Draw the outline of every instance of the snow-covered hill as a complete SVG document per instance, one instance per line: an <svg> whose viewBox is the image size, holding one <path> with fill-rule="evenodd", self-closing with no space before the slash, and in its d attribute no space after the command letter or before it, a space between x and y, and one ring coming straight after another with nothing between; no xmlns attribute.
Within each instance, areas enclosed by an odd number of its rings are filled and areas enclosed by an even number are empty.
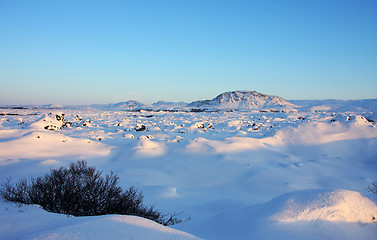
<svg viewBox="0 0 377 240"><path fill-rule="evenodd" d="M137 101L134 100L130 100L125 102L120 102L113 105L114 108L120 110L128 110L139 109L144 107L144 104L141 103Z"/></svg>
<svg viewBox="0 0 377 240"><path fill-rule="evenodd" d="M173 110L171 111L178 110L185 110L187 105L187 103L183 102L173 102L159 101L157 102L152 104L152 109L156 111L161 110Z"/></svg>
<svg viewBox="0 0 377 240"><path fill-rule="evenodd" d="M129 101L115 103L105 104L100 104L90 105L89 107L94 109L107 110L138 110L146 108L146 107L143 103L133 100L127 100Z"/></svg>
<svg viewBox="0 0 377 240"><path fill-rule="evenodd" d="M188 107L199 108L204 108L231 109L254 109L277 108L292 108L297 107L291 103L280 97L259 93L255 91L232 91L223 93L211 100L196 101L189 104Z"/></svg>

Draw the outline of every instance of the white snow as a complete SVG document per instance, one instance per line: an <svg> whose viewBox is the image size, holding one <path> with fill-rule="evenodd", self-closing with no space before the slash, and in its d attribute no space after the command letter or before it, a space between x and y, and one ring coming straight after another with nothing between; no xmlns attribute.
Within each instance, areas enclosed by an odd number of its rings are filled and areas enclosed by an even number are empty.
<svg viewBox="0 0 377 240"><path fill-rule="evenodd" d="M134 109L145 106L136 102L98 106L51 109L41 108L17 109L6 108L1 110L0 123L0 182L10 177L15 181L21 178L36 177L46 174L50 168L57 168L78 160L86 160L88 164L106 173L112 171L119 175L121 187L135 186L142 192L146 205L154 205L163 213L184 212L179 216L185 222L168 228L140 217L115 215L90 217L72 217L46 212L37 206L17 206L0 200L0 239L223 239L377 239L377 217L376 196L366 191L368 184L377 180L377 129L373 117L377 113L376 101L329 101L294 101L298 107L289 111L261 111L257 109L238 111L188 112L183 103L156 103L152 107L155 111ZM170 111L156 111L164 106L170 106ZM55 116L64 114L64 120Z"/></svg>
<svg viewBox="0 0 377 240"><path fill-rule="evenodd" d="M149 139L153 137L141 136L140 136L137 144L135 148L136 150L136 154L139 156L155 156L162 155L166 152L166 148L164 144L160 142L157 142Z"/></svg>
<svg viewBox="0 0 377 240"><path fill-rule="evenodd" d="M0 142L0 165L5 163L10 160L14 161L18 161L23 158L31 159L35 159L55 157L73 157L82 158L90 156L101 156L108 155L110 152L111 146L87 139L81 138L83 139L69 137L59 132L51 131L32 131L27 133L26 133L21 137L10 141Z"/></svg>
<svg viewBox="0 0 377 240"><path fill-rule="evenodd" d="M339 190L317 194L310 199L305 201L301 199L290 198L285 204L282 211L273 216L272 219L279 222L285 222L316 221L320 220L323 221L357 223L369 223L377 221L377 206L370 200L353 191L345 190Z"/></svg>
<svg viewBox="0 0 377 240"><path fill-rule="evenodd" d="M249 205L231 209L197 221L188 222L182 225L184 230L191 231L194 229L200 233L200 235L207 239L348 239L375 239L377 232L375 219L377 208L375 204L370 200L353 191L339 189L334 191L322 190L310 190L290 192L277 197L263 204Z"/></svg>
<svg viewBox="0 0 377 240"><path fill-rule="evenodd" d="M75 239L84 239L88 240L99 239L114 239L130 240L141 239L145 240L149 239L153 240L157 239L188 240L197 238L187 233L163 226L152 221L142 218L134 216L114 215L87 217L72 217L46 212L37 206L25 206L19 207L6 203L2 203L0 211L1 215L0 220L0 228L1 234L0 239L52 239L56 240Z"/></svg>

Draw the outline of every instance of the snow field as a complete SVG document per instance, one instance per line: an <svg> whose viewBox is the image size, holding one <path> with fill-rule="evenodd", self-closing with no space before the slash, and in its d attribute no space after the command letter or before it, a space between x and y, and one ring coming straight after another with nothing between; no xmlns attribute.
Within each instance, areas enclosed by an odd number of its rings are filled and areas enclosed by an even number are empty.
<svg viewBox="0 0 377 240"><path fill-rule="evenodd" d="M373 219L377 214L373 196L365 190L369 183L377 180L377 128L359 112L327 112L323 107L312 111L272 112L249 111L245 112L148 112L106 111L82 109L65 109L50 113L51 110L34 109L14 110L15 115L0 115L0 180L45 175L50 167L67 166L70 162L85 159L88 164L106 172L113 170L120 178L120 185L126 187L133 185L143 192L146 204L153 204L163 212L183 212L180 217L188 221L172 227L206 239L375 239L377 235L377 226ZM106 234L114 239L195 239L193 236L134 217L124 216L112 216L76 218L49 213L31 206L21 208L1 202L1 224L5 239L96 239L103 239ZM69 125L65 126L55 116L63 114Z"/></svg>

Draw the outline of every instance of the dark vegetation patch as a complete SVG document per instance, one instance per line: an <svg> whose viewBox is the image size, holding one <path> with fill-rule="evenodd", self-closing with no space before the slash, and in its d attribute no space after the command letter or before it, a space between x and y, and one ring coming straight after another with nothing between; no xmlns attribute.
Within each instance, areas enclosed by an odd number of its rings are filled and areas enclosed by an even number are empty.
<svg viewBox="0 0 377 240"><path fill-rule="evenodd" d="M0 192L0 196L9 201L19 204L38 204L46 211L76 216L92 216L112 214L131 215L143 217L164 225L173 225L181 222L176 213L170 215L161 213L152 206L148 207L143 204L143 196L135 187L131 187L126 190L117 185L119 177L112 172L103 177L102 172L97 170L93 167L88 167L86 161L80 161L70 164L68 168L64 167L57 169L51 169L49 174L42 177L27 179L23 179L13 185L9 179L3 183Z"/></svg>

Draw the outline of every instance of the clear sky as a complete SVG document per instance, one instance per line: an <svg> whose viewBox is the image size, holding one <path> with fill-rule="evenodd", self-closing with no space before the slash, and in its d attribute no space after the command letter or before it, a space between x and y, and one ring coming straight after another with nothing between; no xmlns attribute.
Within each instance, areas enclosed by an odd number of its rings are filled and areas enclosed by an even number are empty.
<svg viewBox="0 0 377 240"><path fill-rule="evenodd" d="M151 104L159 100L190 102L196 100L211 99L223 92L233 90L252 90L289 99L346 99L377 98L377 0L227 0L135 0L131 1L95 0L0 0L0 104L81 104L118 102L132 99Z"/></svg>

